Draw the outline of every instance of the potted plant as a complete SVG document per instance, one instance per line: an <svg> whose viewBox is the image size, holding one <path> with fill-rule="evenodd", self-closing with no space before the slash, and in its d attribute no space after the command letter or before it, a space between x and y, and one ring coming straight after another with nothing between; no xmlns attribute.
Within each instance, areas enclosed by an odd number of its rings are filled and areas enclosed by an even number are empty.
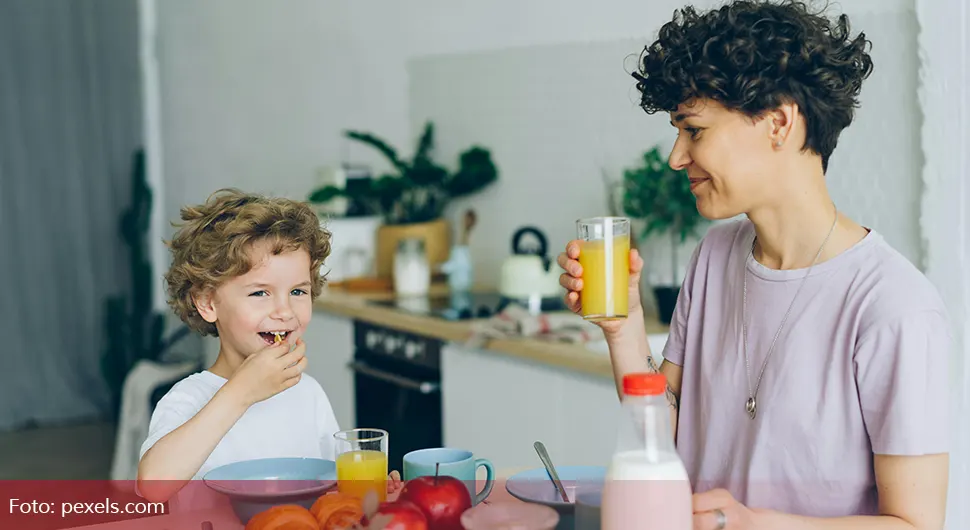
<svg viewBox="0 0 970 530"><path fill-rule="evenodd" d="M152 282L153 273L149 255L149 228L151 211L153 206L153 195L146 179L145 151L140 148L134 153L134 164L131 176L131 203L118 219L118 229L125 243L128 256L129 278L129 293L108 296L104 302L104 330L108 341L101 358L102 373L111 393L112 417L117 419L120 409L124 382L132 368L141 360L164 362L164 358L173 346L190 333L189 328L182 324L166 337L165 332L165 314L153 309Z"/></svg>
<svg viewBox="0 0 970 530"><path fill-rule="evenodd" d="M328 185L312 191L309 196L310 203L325 203L339 197L345 197L358 204L370 215L383 216L383 225L378 229L376 256L378 277L391 277L394 252L400 239L415 237L424 239L429 262L433 265L439 265L447 260L450 248L450 228L443 216L445 209L453 199L478 192L497 180L498 173L488 150L475 145L460 154L457 169L453 172L438 164L431 158L434 147L434 125L428 121L418 142L416 152L410 160L401 159L395 149L373 134L356 131L346 131L346 137L374 147L390 161L393 172L351 188Z"/></svg>
<svg viewBox="0 0 970 530"><path fill-rule="evenodd" d="M707 222L697 210L695 198L692 193L686 171L672 169L661 154L657 146L645 153L639 166L625 170L623 180L623 208L626 215L642 221L644 226L639 238L644 240L652 235L668 235L671 246L671 283L652 285L660 320L665 324L670 323L679 292L677 250L690 237L697 237L699 228Z"/></svg>

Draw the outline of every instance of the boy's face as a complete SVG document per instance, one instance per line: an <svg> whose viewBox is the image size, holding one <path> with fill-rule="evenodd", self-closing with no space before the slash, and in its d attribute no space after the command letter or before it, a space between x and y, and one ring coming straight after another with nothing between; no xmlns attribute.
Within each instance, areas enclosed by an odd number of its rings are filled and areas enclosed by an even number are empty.
<svg viewBox="0 0 970 530"><path fill-rule="evenodd" d="M205 320L216 324L223 349L229 348L244 358L273 344L275 339L275 332L283 332L282 337L288 344L295 344L297 338L303 334L312 314L310 266L310 255L304 249L272 255L270 242L255 243L249 251L254 266L251 270L220 285L210 297L202 297L197 303L197 309Z"/></svg>

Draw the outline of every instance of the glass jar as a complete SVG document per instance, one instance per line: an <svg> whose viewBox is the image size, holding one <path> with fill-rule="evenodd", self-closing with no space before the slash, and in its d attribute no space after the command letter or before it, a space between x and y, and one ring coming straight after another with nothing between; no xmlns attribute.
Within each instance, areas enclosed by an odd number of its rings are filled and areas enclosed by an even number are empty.
<svg viewBox="0 0 970 530"><path fill-rule="evenodd" d="M395 292L399 297L418 296L426 296L430 290L431 271L429 261L425 249L425 241L420 238L404 238L399 241L394 259L394 286Z"/></svg>

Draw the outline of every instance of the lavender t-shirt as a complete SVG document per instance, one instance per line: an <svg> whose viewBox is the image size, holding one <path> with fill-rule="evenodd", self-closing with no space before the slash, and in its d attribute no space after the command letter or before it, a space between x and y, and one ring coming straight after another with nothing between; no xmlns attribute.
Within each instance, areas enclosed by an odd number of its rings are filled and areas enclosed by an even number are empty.
<svg viewBox="0 0 970 530"><path fill-rule="evenodd" d="M872 454L921 455L948 451L948 364L950 337L946 309L932 284L874 230L846 252L813 267L766 366L757 399L758 411L754 421L745 412L748 389L741 328L742 272L747 272L748 332L751 384L754 388L769 346L807 270L772 270L752 258L753 226L747 219L713 226L694 252L679 297L663 357L683 368L677 444L696 492L724 487L748 507L774 509L788 513L823 517L878 514Z"/></svg>

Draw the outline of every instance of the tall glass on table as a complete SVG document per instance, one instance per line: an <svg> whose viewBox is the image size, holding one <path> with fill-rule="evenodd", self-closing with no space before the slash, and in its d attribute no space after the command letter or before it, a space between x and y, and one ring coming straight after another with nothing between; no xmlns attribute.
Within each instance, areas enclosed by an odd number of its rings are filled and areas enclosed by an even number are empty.
<svg viewBox="0 0 970 530"><path fill-rule="evenodd" d="M381 502L386 500L388 465L388 434L385 430L360 428L337 432L334 435L336 447L336 466L338 491L363 499L369 491L374 491Z"/></svg>
<svg viewBox="0 0 970 530"><path fill-rule="evenodd" d="M580 242L579 262L582 268L582 277L583 285L580 298L582 317L593 322L611 320L626 319L628 311L630 236L630 219L621 217L596 217L577 220L577 237Z"/></svg>

